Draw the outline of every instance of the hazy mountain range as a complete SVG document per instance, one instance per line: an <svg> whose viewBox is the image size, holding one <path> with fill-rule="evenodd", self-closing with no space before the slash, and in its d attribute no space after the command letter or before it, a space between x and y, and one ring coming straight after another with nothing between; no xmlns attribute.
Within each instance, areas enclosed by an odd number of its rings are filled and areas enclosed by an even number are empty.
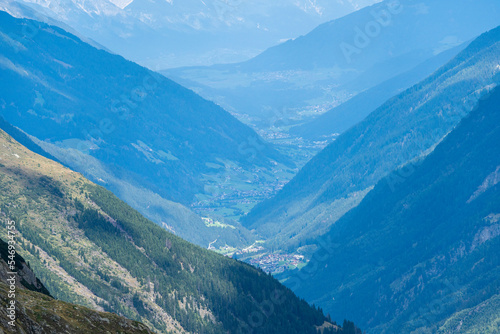
<svg viewBox="0 0 500 334"><path fill-rule="evenodd" d="M22 1L2 0L0 4L16 17L35 18L42 21L44 16L68 25L81 34L92 39L124 57L156 70L165 68L192 65L206 65L245 60L282 41L307 33L319 24L346 14L362 7L373 3L378 0L339 1L313 0L246 1L238 0L186 0L182 1L148 0L120 1L34 0ZM26 7L34 9L36 14L26 11Z"/></svg>
<svg viewBox="0 0 500 334"><path fill-rule="evenodd" d="M493 0L463 0L458 7L453 0L429 1L404 0L400 1L387 0L323 24L305 35L270 48L252 59L242 63L207 67L192 67L163 71L166 75L221 105L227 110L237 115L239 119L260 129L280 130L286 133L291 126L309 121L313 118L384 82L388 82L381 97L387 99L425 78L453 56L439 57L440 53L470 41L482 33L497 26L500 22L500 2ZM346 115L342 129L332 127L322 133L324 139L340 130L347 129L363 118L354 116L352 120ZM387 81L409 72L405 80ZM379 99L370 106L375 108L384 102ZM416 71L422 76L410 75ZM365 116L374 109L364 111Z"/></svg>
<svg viewBox="0 0 500 334"><path fill-rule="evenodd" d="M188 1L133 0L93 1L0 0L0 218L16 221L18 262L22 328L50 334L64 327L87 331L181 333L265 333L362 334L358 326L370 333L497 333L500 314L499 276L500 90L500 3L496 0L306 1L246 2L238 0ZM246 59L239 63L173 68L158 73L125 58L153 67ZM0 238L6 240L7 224L0 224ZM0 260L0 278L5 279L5 263ZM5 244L0 240L0 253L5 261Z"/></svg>

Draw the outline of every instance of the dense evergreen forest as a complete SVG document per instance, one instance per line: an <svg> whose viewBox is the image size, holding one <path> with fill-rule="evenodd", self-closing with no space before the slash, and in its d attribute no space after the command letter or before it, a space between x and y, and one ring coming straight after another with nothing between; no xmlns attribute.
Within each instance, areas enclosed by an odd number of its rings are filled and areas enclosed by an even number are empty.
<svg viewBox="0 0 500 334"><path fill-rule="evenodd" d="M250 332L255 333L317 333L317 327L328 321L320 310L299 299L288 289L271 276L256 268L190 244L148 220L107 190L88 181L81 176L56 163L31 152L2 132L0 140L4 148L0 168L0 208L2 216L16 221L19 231L18 242L20 251L56 298L119 314L144 323L159 332L167 333L181 330L200 333ZM7 233L3 227L2 236ZM10 159L13 155L20 158Z"/></svg>

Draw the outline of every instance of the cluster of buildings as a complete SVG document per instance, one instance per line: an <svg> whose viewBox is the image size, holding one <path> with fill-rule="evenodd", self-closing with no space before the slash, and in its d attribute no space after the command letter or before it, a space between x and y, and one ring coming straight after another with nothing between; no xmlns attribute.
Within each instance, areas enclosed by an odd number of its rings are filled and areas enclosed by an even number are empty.
<svg viewBox="0 0 500 334"><path fill-rule="evenodd" d="M265 254L261 256L251 258L247 262L255 266L260 268L267 273L277 274L286 271L284 270L294 269L302 266L306 264L305 257L301 255L285 254L281 254L276 253L272 254Z"/></svg>

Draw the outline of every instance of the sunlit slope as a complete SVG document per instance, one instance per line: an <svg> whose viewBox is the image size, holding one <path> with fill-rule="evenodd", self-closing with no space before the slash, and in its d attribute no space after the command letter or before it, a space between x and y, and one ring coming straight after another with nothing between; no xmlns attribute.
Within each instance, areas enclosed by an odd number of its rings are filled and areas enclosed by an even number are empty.
<svg viewBox="0 0 500 334"><path fill-rule="evenodd" d="M98 310L111 311L142 322L159 333L175 332L218 333L234 332L249 325L249 314L260 314L261 304L271 302L274 312L255 329L253 333L315 333L314 325L321 325L325 320L322 314L297 298L270 276L250 266L224 257L186 242L146 219L105 189L90 182L80 175L52 161L31 152L1 131L0 141L0 208L5 217L16 220L19 231L17 238L19 251L31 265L54 296L65 301L83 305ZM7 227L2 224L1 233L5 237Z"/></svg>

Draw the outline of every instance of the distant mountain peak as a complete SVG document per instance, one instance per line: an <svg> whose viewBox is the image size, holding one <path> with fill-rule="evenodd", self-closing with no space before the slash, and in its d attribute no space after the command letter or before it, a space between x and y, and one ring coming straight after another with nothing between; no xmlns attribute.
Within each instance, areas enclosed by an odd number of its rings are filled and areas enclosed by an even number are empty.
<svg viewBox="0 0 500 334"><path fill-rule="evenodd" d="M306 33L325 21L342 16L358 8L351 3L366 5L371 4L379 0L336 1L322 0L278 0L274 1L260 0L251 1L231 0L98 0L0 0L0 7L8 11L17 4L21 4L55 20L70 26L79 33L96 41L113 51L150 68L160 69L193 65L210 65L216 63L226 63L246 60L273 45L283 38L296 37Z"/></svg>
<svg viewBox="0 0 500 334"><path fill-rule="evenodd" d="M46 9L57 14L62 18L67 20L72 18L80 12L86 13L87 15L94 16L113 16L122 14L122 9L109 0L22 0L21 3L29 3Z"/></svg>
<svg viewBox="0 0 500 334"><path fill-rule="evenodd" d="M123 9L131 3L134 1L132 0L109 0L118 7L122 9Z"/></svg>

